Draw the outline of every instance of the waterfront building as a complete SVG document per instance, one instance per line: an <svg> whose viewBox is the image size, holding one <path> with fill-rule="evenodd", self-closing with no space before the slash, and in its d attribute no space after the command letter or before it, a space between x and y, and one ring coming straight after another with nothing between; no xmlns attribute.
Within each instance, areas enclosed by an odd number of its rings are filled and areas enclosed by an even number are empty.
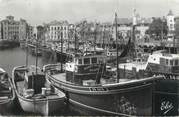
<svg viewBox="0 0 179 117"><path fill-rule="evenodd" d="M28 35L28 39L34 38L33 37L33 26L29 25L28 26L28 32L27 30Z"/></svg>
<svg viewBox="0 0 179 117"><path fill-rule="evenodd" d="M99 26L101 26L100 31L101 31L101 35L99 40L100 44L108 45L109 44L113 44L111 42L113 41L112 36L113 31L112 28L112 23L108 22L104 22L106 23L103 23Z"/></svg>
<svg viewBox="0 0 179 117"><path fill-rule="evenodd" d="M135 27L136 31L136 40L139 40L144 38L146 34L145 34L146 32L149 28L149 26L152 21L152 19L150 18L140 18L138 14L136 15L139 17L135 18L118 18L117 21L118 34L121 34L124 40L125 39L126 39L129 33L130 35L132 28L133 21L134 22L136 29ZM113 39L115 36L115 28L113 24Z"/></svg>
<svg viewBox="0 0 179 117"><path fill-rule="evenodd" d="M1 21L2 27L2 39L12 40L19 39L19 22L14 20L14 17L12 16L7 16L6 19Z"/></svg>
<svg viewBox="0 0 179 117"><path fill-rule="evenodd" d="M57 42L61 40L62 37L63 40L67 40L68 38L68 25L69 25L67 21L53 21L49 23L48 26L45 36L46 37L46 41L55 42Z"/></svg>
<svg viewBox="0 0 179 117"><path fill-rule="evenodd" d="M28 25L26 21L27 20L21 19L20 18L19 25L19 40L22 41L20 40L25 40L27 37L27 31Z"/></svg>
<svg viewBox="0 0 179 117"><path fill-rule="evenodd" d="M76 26L73 24L69 24L68 31L68 36L69 40L67 41L72 42L76 39L74 39L75 36L74 35Z"/></svg>
<svg viewBox="0 0 179 117"><path fill-rule="evenodd" d="M179 53L179 17L175 17L175 34L174 45L177 49L177 53Z"/></svg>
<svg viewBox="0 0 179 117"><path fill-rule="evenodd" d="M1 37L2 39L13 40L22 40L26 39L27 35L27 26L28 26L26 21L24 19L20 19L20 21L18 21L14 20L14 16L7 16L6 19L2 20L1 23Z"/></svg>

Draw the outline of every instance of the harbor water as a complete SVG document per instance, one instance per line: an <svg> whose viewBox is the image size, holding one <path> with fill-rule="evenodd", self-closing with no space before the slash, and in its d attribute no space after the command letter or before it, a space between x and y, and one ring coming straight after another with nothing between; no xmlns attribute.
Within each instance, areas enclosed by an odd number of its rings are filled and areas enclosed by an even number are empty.
<svg viewBox="0 0 179 117"><path fill-rule="evenodd" d="M20 48L14 48L12 49L0 50L0 67L4 69L9 73L10 76L12 71L12 70L15 66L19 66L26 65L26 50L24 50ZM36 57L29 53L28 56L28 65L35 65L35 63ZM42 57L38 57L38 66L41 67L45 64L48 64L44 62L43 63Z"/></svg>
<svg viewBox="0 0 179 117"><path fill-rule="evenodd" d="M26 50L18 47L19 48L8 49L4 50L0 50L0 67L7 71L10 76L11 76L12 72L12 69L16 66L21 66L26 64ZM16 100L13 108L12 113L0 113L0 115L16 115L14 116L22 115L26 115L30 116L31 115L35 115L31 113L26 113L22 111L17 101ZM40 56L38 58L38 66L42 68L43 65L51 63L51 62L48 57ZM29 52L28 57L28 65L35 65L36 61L36 57ZM71 112L67 107L65 110L59 113L55 113L55 115L75 115L75 112Z"/></svg>

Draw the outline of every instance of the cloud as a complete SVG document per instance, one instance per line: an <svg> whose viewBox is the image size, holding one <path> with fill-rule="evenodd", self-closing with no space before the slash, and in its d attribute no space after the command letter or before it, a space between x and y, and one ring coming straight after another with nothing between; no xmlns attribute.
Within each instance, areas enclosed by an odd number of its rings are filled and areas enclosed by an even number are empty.
<svg viewBox="0 0 179 117"><path fill-rule="evenodd" d="M14 15L16 19L22 18L26 19L29 23L36 24L45 22L49 22L53 20L67 20L72 23L80 20L84 18L91 20L108 21L113 21L114 16L114 12L118 11L117 12L119 17L131 17L132 15L132 11L135 7L136 8L140 15L144 17L161 16L165 15L169 12L167 11L172 8L172 9L175 14L175 11L179 11L179 5L178 7L179 0L0 0L0 18L9 15Z"/></svg>

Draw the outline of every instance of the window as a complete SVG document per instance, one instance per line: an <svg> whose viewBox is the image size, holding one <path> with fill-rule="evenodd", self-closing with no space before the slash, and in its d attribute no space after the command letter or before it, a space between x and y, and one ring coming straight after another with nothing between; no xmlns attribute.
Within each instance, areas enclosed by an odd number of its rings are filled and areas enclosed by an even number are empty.
<svg viewBox="0 0 179 117"><path fill-rule="evenodd" d="M82 64L82 59L78 59L78 64Z"/></svg>
<svg viewBox="0 0 179 117"><path fill-rule="evenodd" d="M84 58L84 64L90 64L90 58Z"/></svg>
<svg viewBox="0 0 179 117"><path fill-rule="evenodd" d="M172 67L173 63L173 60L170 60L170 64Z"/></svg>
<svg viewBox="0 0 179 117"><path fill-rule="evenodd" d="M175 66L179 65L178 64L178 60L175 60Z"/></svg>
<svg viewBox="0 0 179 117"><path fill-rule="evenodd" d="M168 59L166 59L166 65L168 65Z"/></svg>
<svg viewBox="0 0 179 117"><path fill-rule="evenodd" d="M97 63L97 58L91 58L92 63Z"/></svg>
<svg viewBox="0 0 179 117"><path fill-rule="evenodd" d="M173 24L170 24L171 29L173 26Z"/></svg>

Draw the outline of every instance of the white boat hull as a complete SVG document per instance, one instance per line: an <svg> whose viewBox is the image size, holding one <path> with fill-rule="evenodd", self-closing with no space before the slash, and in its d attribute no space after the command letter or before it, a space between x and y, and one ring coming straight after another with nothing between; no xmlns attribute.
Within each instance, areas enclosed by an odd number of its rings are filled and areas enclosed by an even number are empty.
<svg viewBox="0 0 179 117"><path fill-rule="evenodd" d="M43 115L47 115L52 114L61 110L64 105L65 98L52 99L46 100L48 99L40 99L42 100L37 99L31 100L33 99L27 99L20 97L18 97L18 99L22 109L24 109L22 110L26 112L33 113Z"/></svg>

